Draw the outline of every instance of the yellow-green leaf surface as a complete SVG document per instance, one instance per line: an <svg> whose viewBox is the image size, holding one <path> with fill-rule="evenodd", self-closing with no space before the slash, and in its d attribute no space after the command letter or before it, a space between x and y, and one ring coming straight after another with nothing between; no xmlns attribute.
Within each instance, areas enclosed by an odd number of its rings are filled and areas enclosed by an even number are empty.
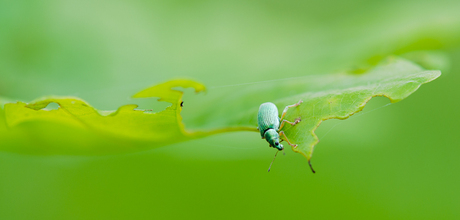
<svg viewBox="0 0 460 220"><path fill-rule="evenodd" d="M165 101L172 104L163 111L155 113L146 110L136 110L137 105L126 105L121 107L116 111L98 111L83 100L71 97L49 97L27 104L22 102L5 104L6 121L16 138L27 139L29 135L36 137L31 144L37 148L31 150L35 152L60 153L75 153L79 154L98 153L111 153L123 151L130 151L158 147L177 142L199 137L224 130L215 130L208 132L190 132L185 130L180 113L183 92L173 89L177 87L192 88L198 93L206 89L203 85L191 80L172 80L140 92L133 97L138 98L159 97L158 101ZM85 139L95 134L108 141L113 142L109 149L106 144L93 144L93 140L97 143L102 140L90 138L90 143L84 142L68 150L68 146L75 146L72 142L75 137L74 132L83 132L78 138ZM61 144L49 143L54 140L53 133L60 138L68 136L70 140L64 140ZM51 103L57 103L60 108L53 110L45 109ZM59 127L64 128L64 132L59 131ZM32 127L32 131L26 131ZM45 129L50 129L48 133ZM44 133L49 134L39 136ZM246 128L237 128L243 130Z"/></svg>
<svg viewBox="0 0 460 220"><path fill-rule="evenodd" d="M20 142L25 144L10 145L5 146L22 146L23 149L8 148L3 150L30 153L71 154L100 154L142 150L154 148L222 132L235 131L257 131L257 111L260 104L267 101L274 102L281 111L287 105L303 100L300 106L288 112L286 119L291 120L300 117L302 122L293 127L287 125L284 129L289 139L298 146L294 151L300 153L310 160L314 146L319 142L314 132L322 121L333 118L344 119L361 110L369 99L376 96L384 96L395 102L402 100L418 89L421 84L431 81L440 75L440 71L428 71L408 61L397 58L391 58L362 74L344 73L303 77L258 83L240 88L230 86L225 88L208 90L207 94L192 97L185 101L186 116L184 125L181 114L183 93L180 88L193 88L197 93L205 90L205 86L192 80L173 80L147 89L135 94L133 98L144 98L155 97L160 101L172 103L164 110L156 113L146 110L138 110L136 105L125 105L114 111L99 111L81 99L70 97L49 97L28 103L19 102L5 104L1 114L0 122L1 140L8 142ZM50 110L46 108L51 103L60 104L58 109Z"/></svg>

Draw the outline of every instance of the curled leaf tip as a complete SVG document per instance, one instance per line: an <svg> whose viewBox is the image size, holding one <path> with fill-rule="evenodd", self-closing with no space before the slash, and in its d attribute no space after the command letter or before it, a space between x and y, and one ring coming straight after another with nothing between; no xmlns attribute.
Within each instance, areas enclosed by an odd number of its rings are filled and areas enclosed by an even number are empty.
<svg viewBox="0 0 460 220"><path fill-rule="evenodd" d="M308 163L310 167L312 172L315 173L317 172L313 169L310 159L309 161L308 159Z"/></svg>

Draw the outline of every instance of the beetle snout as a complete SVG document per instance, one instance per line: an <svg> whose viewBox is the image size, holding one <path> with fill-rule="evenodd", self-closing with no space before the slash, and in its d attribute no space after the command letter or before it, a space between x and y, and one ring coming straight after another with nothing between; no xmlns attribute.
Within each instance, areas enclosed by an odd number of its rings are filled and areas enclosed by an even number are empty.
<svg viewBox="0 0 460 220"><path fill-rule="evenodd" d="M277 141L276 143L275 141L275 146L274 147L279 150L283 150L284 148L282 144L281 144Z"/></svg>

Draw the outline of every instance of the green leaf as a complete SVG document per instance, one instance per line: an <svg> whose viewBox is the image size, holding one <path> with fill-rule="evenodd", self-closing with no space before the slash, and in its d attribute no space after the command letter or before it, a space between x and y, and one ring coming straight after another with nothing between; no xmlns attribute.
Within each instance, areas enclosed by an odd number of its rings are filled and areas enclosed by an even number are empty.
<svg viewBox="0 0 460 220"><path fill-rule="evenodd" d="M434 70L425 70L410 61L394 57L386 60L374 68L362 74L341 73L337 74L314 76L309 76L286 80L265 82L252 85L245 89L232 87L228 93L220 93L209 99L207 106L203 103L198 104L204 106L204 111L195 113L195 120L190 120L189 124L198 124L203 127L234 126L257 126L256 118L258 107L261 103L270 101L276 104L281 112L285 106L293 104L303 99L302 104L294 109L289 110L285 119L292 122L300 117L302 121L294 126L287 124L283 129L290 141L298 146L292 150L303 155L310 161L315 146L319 141L314 132L322 121L330 119L345 119L362 110L371 97L382 96L389 98L393 103L402 100L414 92L423 84L432 81L441 75L440 71Z"/></svg>
<svg viewBox="0 0 460 220"><path fill-rule="evenodd" d="M144 90L134 95L134 98L158 97L158 101L168 102L172 104L161 112L153 113L146 110L138 110L136 105L125 105L114 111L101 111L97 110L81 99L70 97L48 97L28 104L21 102L5 104L4 113L9 134L0 136L3 139L21 139L33 133L35 138L26 143L32 148L24 150L35 153L77 154L112 153L126 151L135 151L163 146L176 142L188 140L222 132L237 131L256 131L258 105L268 101L275 103L281 112L285 106L304 100L301 105L288 111L286 119L292 121L300 117L302 122L294 126L287 124L283 129L291 142L298 145L293 151L300 153L310 161L314 147L319 142L314 132L322 121L335 118L344 119L361 110L372 97L384 96L395 102L402 100L417 90L421 84L432 81L440 75L440 71L427 71L408 61L398 58L391 58L362 74L343 73L326 75L308 76L291 79L258 82L248 86L212 88L207 95L191 97L185 106L189 113L185 121L188 126L186 130L181 116L183 92L176 87L193 88L197 93L205 90L205 86L195 81L182 79L169 81ZM54 110L45 108L51 103L57 103L60 107ZM107 148L107 142L116 143L113 148ZM3 149L11 151L18 151L18 149ZM69 144L76 141L74 145Z"/></svg>

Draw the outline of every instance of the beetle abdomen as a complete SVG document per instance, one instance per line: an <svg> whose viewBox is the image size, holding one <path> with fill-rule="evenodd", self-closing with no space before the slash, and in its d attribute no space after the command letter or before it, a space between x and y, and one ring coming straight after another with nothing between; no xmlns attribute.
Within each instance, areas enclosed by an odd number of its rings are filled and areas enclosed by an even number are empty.
<svg viewBox="0 0 460 220"><path fill-rule="evenodd" d="M258 114L258 126L260 133L263 139L265 131L271 128L272 129L278 130L279 126L279 119L278 110L275 104L271 103L272 102L268 102L260 105L259 111Z"/></svg>

